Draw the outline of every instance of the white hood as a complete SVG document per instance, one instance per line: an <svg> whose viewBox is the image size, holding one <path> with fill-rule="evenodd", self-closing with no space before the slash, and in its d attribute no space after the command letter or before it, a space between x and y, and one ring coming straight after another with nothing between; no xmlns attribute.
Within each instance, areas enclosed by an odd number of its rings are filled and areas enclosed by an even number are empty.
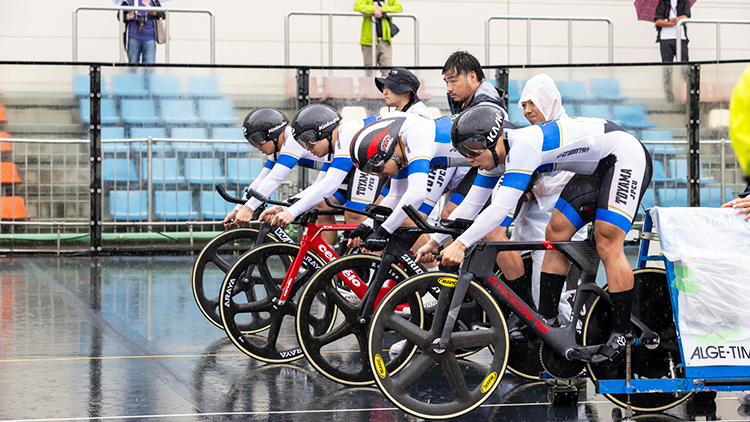
<svg viewBox="0 0 750 422"><path fill-rule="evenodd" d="M546 74L538 74L527 81L523 89L517 106L522 109L522 103L528 101L532 101L535 106L543 113L545 120L556 120L567 117L565 109L562 105L561 96L553 80Z"/></svg>

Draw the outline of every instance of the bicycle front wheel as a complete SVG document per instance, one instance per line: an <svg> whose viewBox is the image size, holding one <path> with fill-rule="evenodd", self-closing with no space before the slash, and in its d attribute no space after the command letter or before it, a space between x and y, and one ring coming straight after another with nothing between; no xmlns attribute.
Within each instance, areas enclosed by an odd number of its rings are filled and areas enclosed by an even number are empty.
<svg viewBox="0 0 750 422"><path fill-rule="evenodd" d="M457 279L455 274L445 273L427 273L409 279L395 287L382 301L373 318L368 339L368 360L375 375L375 381L385 396L401 409L420 418L431 419L443 419L456 417L468 413L486 401L499 385L507 365L508 343L507 327L500 308L491 294L472 280L465 297L476 303L486 316L487 322L475 330L453 332L445 350L441 352L434 351L432 345L442 334ZM440 288L434 318L428 331L407 320L396 311L398 305L405 302L407 298L436 287ZM388 370L389 353L384 351L384 344L392 340L387 333L393 333L407 340L407 346L416 345L419 354L410 360L406 367L396 374ZM494 347L494 355L487 350L471 356L471 360L487 359L478 366L456 358L456 351L462 349L483 348L488 346Z"/></svg>
<svg viewBox="0 0 750 422"><path fill-rule="evenodd" d="M262 361L272 363L283 363L300 359L304 355L298 344L295 328L297 301L296 295L313 274L323 267L323 259L308 251L298 271L289 293L286 303L279 305L282 283L294 259L300 252L300 246L278 243L259 246L241 257L228 272L224 280L221 290L220 312L224 329L231 340L243 353ZM251 334L243 333L239 327L243 324L251 323L256 320L267 320L271 323L268 330Z"/></svg>

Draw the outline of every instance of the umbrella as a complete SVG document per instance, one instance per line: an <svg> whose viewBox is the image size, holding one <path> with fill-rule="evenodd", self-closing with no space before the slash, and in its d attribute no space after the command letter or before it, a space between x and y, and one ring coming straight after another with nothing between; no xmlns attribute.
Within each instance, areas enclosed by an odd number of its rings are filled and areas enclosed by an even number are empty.
<svg viewBox="0 0 750 422"><path fill-rule="evenodd" d="M637 15L638 20L653 22L656 7L660 0L635 0L634 5L636 9ZM691 6L698 0L690 0Z"/></svg>

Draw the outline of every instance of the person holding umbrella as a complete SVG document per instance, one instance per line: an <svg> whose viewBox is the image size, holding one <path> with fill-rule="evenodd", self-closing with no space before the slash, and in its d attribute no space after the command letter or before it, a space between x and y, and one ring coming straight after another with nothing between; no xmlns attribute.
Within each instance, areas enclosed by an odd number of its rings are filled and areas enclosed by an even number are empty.
<svg viewBox="0 0 750 422"><path fill-rule="evenodd" d="M677 24L680 20L691 17L691 0L660 0L655 9L653 20L656 26L657 36L657 40L660 44L660 50L663 63L669 63L673 62L676 55ZM688 39L686 33L686 28L683 26L679 35L682 40L681 47L681 62L688 62Z"/></svg>

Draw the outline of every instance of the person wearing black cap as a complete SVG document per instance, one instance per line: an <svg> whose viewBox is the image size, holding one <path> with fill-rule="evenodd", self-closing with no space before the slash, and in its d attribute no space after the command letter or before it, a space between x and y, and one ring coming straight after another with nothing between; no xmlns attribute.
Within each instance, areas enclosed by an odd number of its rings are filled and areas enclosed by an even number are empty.
<svg viewBox="0 0 750 422"><path fill-rule="evenodd" d="M375 82L376 86L384 95L386 106L393 107L398 111L416 113L428 118L433 118L422 101L418 97L417 93L420 86L420 81L413 73L404 68L394 68L389 71L387 77L383 78L376 77Z"/></svg>

